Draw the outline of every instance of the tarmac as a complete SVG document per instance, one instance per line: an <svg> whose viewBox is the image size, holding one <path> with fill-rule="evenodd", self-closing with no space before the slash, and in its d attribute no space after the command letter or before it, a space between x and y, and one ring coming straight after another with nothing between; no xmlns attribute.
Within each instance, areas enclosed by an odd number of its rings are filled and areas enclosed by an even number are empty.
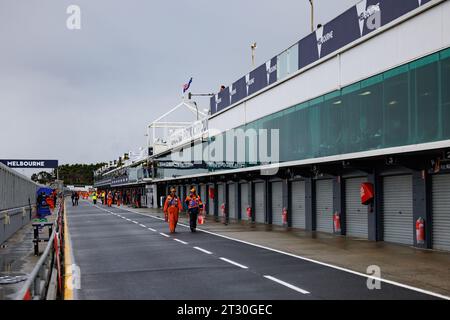
<svg viewBox="0 0 450 320"><path fill-rule="evenodd" d="M369 266L379 266L382 278L427 290L450 296L450 252L421 249L402 245L383 242L376 242L355 238L340 236L317 232L309 232L296 229L290 229L269 225L255 224L245 221L230 221L226 226L220 217L206 216L206 223L198 228L236 239L283 251L292 254L366 274ZM155 216L162 218L163 214L160 209L134 208L133 211ZM187 214L180 214L180 223L188 224Z"/></svg>
<svg viewBox="0 0 450 320"><path fill-rule="evenodd" d="M75 265L80 269L80 286L73 295L75 299L90 300L104 299L209 300L282 300L365 299L369 300L390 299L448 299L447 292L439 287L440 294L435 290L427 290L423 285L424 277L398 277L399 281L391 280L400 267L395 265L397 260L403 264L414 261L418 252L401 246L369 243L338 237L287 231L262 225L232 223L226 226L208 216L206 224L199 227L199 232L191 233L186 225L186 218L182 217L176 233L170 235L167 223L163 221L161 211L152 209L134 209L126 207L108 207L83 201L78 207L67 206L67 218ZM420 272L425 268L442 273L448 266L448 254L429 252L431 262L425 266L413 263L408 272ZM379 288L371 287L376 281L367 274L367 267L380 262L381 280ZM429 277L435 281L440 277L434 273L435 278ZM429 284L427 288L438 288Z"/></svg>

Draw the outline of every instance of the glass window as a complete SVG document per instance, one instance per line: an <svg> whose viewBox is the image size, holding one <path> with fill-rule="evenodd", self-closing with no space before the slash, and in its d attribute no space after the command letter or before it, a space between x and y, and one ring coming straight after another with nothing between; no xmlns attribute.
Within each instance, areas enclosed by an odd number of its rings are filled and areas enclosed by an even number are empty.
<svg viewBox="0 0 450 320"><path fill-rule="evenodd" d="M402 67L386 72L383 84L384 94L383 105L384 121L383 140L385 147L397 146L410 143L410 120L409 85L408 68Z"/></svg>
<svg viewBox="0 0 450 320"><path fill-rule="evenodd" d="M439 104L438 77L438 54L430 56L412 63L411 64L411 83L414 102L415 100L415 115L416 123L415 130L416 142L419 143L429 141L435 141L438 137L439 130L438 121Z"/></svg>
<svg viewBox="0 0 450 320"><path fill-rule="evenodd" d="M288 53L289 52L285 51L284 52L277 56L277 80L285 78L289 73L288 58Z"/></svg>
<svg viewBox="0 0 450 320"><path fill-rule="evenodd" d="M288 73L290 74L295 73L298 69L299 67L298 44L295 45L288 49Z"/></svg>
<svg viewBox="0 0 450 320"><path fill-rule="evenodd" d="M443 139L450 139L450 49L447 50L447 55L441 55L444 59L440 63L440 72L441 86L440 84L441 92L441 110L442 116L441 118L442 136Z"/></svg>

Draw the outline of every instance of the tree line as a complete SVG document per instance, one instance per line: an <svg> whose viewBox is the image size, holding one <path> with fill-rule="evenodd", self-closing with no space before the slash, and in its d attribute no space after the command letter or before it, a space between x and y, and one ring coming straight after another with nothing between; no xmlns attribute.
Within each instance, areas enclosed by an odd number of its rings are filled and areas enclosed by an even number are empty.
<svg viewBox="0 0 450 320"><path fill-rule="evenodd" d="M80 186L89 185L93 185L94 181L94 176L93 172L101 167L105 165L105 163L100 163L96 164L67 164L58 166L59 175L59 179L64 181L64 185L76 185ZM47 184L52 182L56 180L57 176L56 168L52 173L47 172L43 171L38 173L33 174L31 178L32 180L41 184Z"/></svg>

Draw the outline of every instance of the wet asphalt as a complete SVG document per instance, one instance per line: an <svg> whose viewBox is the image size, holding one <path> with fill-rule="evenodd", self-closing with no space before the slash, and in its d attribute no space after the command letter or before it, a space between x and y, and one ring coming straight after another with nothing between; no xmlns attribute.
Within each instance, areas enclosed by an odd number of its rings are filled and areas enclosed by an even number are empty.
<svg viewBox="0 0 450 320"><path fill-rule="evenodd" d="M67 212L74 262L80 268L81 280L81 288L76 290L75 297L82 300L114 299L185 300L319 300L339 299L343 300L412 299L436 299L436 297L381 281L379 289L369 289L367 285L368 279L365 277L258 247L202 232L191 233L189 228L178 225L176 234L170 234L166 223L162 220L114 207L108 208L100 204L96 206L81 200L79 207L73 207L67 202ZM374 284L374 280L369 280L369 284Z"/></svg>

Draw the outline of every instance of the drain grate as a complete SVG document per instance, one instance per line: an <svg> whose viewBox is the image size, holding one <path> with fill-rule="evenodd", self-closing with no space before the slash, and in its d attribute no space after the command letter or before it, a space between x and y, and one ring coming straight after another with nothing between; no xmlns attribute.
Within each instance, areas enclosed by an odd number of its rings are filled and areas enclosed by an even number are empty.
<svg viewBox="0 0 450 320"><path fill-rule="evenodd" d="M27 280L27 276L23 275L1 275L0 273L0 285L9 284L13 284L25 281Z"/></svg>

